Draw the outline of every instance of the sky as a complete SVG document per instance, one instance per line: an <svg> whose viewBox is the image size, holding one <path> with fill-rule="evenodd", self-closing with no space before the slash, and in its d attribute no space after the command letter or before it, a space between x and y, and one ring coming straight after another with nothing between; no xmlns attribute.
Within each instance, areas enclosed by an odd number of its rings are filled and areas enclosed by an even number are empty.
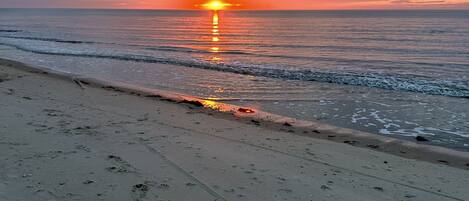
<svg viewBox="0 0 469 201"><path fill-rule="evenodd" d="M242 9L267 10L271 9L278 10L326 10L349 9L469 9L469 0L324 0L235 0L224 0L224 2L239 6L231 6L230 9ZM197 5L203 4L211 0L0 0L0 8L110 8L133 9L201 9Z"/></svg>

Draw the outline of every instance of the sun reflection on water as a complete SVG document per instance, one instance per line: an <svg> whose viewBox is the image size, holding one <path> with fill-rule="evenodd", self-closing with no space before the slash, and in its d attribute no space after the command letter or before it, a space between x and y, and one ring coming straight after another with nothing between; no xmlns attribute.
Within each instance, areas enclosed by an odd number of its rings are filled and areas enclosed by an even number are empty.
<svg viewBox="0 0 469 201"><path fill-rule="evenodd" d="M219 24L219 15L218 11L214 11L212 19L213 19L212 23L214 27L215 26Z"/></svg>
<svg viewBox="0 0 469 201"><path fill-rule="evenodd" d="M211 40L212 44L209 50L211 52L216 54L214 55L212 55L210 59L211 61L215 62L219 62L223 60L217 53L219 53L221 50L219 44L221 41L219 26L220 22L219 16L219 12L218 10L214 10L213 12L212 19L212 28L211 33L212 35Z"/></svg>

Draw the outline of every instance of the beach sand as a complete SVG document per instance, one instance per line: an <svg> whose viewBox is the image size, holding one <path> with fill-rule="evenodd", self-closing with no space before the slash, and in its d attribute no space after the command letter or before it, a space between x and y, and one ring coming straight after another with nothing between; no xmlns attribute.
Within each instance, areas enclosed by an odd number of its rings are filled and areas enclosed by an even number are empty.
<svg viewBox="0 0 469 201"><path fill-rule="evenodd" d="M464 165L464 155L440 160L441 164L397 156L390 151L359 147L298 134L293 130L283 129L261 125L256 121L237 120L187 104L179 104L156 97L146 97L124 93L118 90L107 90L43 73L20 70L21 64L2 60L0 69L0 201L26 200L30 201L59 200L163 200L186 201L237 200L268 201L287 200L469 200L469 171L462 165L450 166L455 160Z"/></svg>

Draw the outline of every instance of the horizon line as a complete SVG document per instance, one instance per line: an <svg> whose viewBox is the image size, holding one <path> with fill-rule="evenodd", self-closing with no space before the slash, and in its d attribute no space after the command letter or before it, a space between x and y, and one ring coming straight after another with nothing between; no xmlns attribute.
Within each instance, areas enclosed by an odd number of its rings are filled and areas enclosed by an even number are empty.
<svg viewBox="0 0 469 201"><path fill-rule="evenodd" d="M349 9L226 9L222 11L417 11L421 10L434 11L469 11L469 9L465 8L440 8L442 9L436 8L353 8ZM43 7L39 8L31 7L0 7L0 9L57 9L80 10L144 10L153 11L151 10L158 11L212 11L205 9L187 9L165 8L94 8L84 7L80 8L80 7L75 8L69 7Z"/></svg>

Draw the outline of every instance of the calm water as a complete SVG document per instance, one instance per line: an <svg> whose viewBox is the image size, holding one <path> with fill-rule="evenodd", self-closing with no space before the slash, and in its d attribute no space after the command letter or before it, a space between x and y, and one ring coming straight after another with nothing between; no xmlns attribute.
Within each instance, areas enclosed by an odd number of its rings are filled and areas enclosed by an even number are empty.
<svg viewBox="0 0 469 201"><path fill-rule="evenodd" d="M410 140L417 135L427 136L435 144L469 151L469 11L259 11L255 12L223 11L217 13L206 11L140 11L106 10L32 10L0 9L0 57L9 58L31 64L100 78L187 93L204 98L209 98L240 105L245 105L288 116L327 123Z"/></svg>

